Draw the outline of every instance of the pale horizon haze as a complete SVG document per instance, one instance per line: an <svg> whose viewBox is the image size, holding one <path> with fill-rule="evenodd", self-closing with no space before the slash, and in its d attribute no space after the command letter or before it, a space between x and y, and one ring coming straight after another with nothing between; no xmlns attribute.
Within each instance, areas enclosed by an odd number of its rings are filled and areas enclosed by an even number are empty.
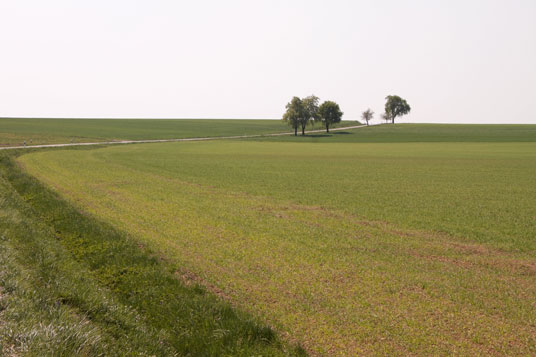
<svg viewBox="0 0 536 357"><path fill-rule="evenodd" d="M287 1L125 1L0 0L0 117L205 118L281 118L286 103L294 96L318 95L321 100L333 100L340 104L347 120L360 119L361 112L370 107L380 117L386 96L394 93L405 98L412 107L412 113L397 122L430 123L536 123L536 2L532 0L471 0Z"/></svg>

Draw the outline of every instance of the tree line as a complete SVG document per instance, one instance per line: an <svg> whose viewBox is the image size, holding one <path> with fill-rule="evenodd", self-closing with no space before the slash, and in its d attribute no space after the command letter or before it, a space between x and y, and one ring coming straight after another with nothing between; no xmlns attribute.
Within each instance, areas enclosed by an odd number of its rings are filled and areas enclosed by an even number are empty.
<svg viewBox="0 0 536 357"><path fill-rule="evenodd" d="M286 111L283 116L282 120L287 122L294 130L294 135L297 136L298 128L301 128L302 135L305 135L305 128L310 123L321 122L329 134L329 127L334 124L339 123L342 119L343 113L337 103L333 101L326 101L319 105L319 97L312 95L304 98L294 97L286 106ZM385 111L380 117L387 122L391 121L394 125L395 118L408 114L411 110L411 108L405 99L395 95L390 95L386 97ZM373 119L374 113L371 109L367 109L362 115L362 119L369 125L369 121Z"/></svg>
<svg viewBox="0 0 536 357"><path fill-rule="evenodd" d="M312 95L302 99L295 96L286 106L286 111L283 116L282 120L286 121L294 130L295 137L297 134L298 128L301 128L302 135L305 135L305 128L309 123L320 122L325 126L327 132L329 132L329 128L332 124L340 122L342 119L343 114L338 104L332 101L326 101L319 105L319 97Z"/></svg>

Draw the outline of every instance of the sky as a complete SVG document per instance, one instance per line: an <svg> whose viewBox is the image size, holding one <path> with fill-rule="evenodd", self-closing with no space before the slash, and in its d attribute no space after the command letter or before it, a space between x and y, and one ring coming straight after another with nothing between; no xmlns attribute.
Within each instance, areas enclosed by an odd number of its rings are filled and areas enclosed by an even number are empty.
<svg viewBox="0 0 536 357"><path fill-rule="evenodd" d="M387 95L399 95L407 100L413 111L399 122L460 123L536 123L536 0L530 0L238 0L214 1L120 0L0 0L0 117L269 118L279 119L293 96L317 95L322 100L333 100L339 104L347 120L357 119L369 106L379 118Z"/></svg>

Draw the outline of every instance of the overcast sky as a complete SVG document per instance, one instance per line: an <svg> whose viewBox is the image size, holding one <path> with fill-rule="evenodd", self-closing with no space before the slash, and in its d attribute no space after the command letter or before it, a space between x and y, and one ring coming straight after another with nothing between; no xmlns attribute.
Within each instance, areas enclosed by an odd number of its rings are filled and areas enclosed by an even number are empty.
<svg viewBox="0 0 536 357"><path fill-rule="evenodd" d="M536 123L536 0L385 0L355 1L231 0L222 1L48 0L0 0L0 116L61 117L164 117L197 118L280 118L290 97L315 94L323 100L333 100L339 103L347 119L356 119L368 106L380 115L386 95L397 94L407 99L413 110L402 122Z"/></svg>

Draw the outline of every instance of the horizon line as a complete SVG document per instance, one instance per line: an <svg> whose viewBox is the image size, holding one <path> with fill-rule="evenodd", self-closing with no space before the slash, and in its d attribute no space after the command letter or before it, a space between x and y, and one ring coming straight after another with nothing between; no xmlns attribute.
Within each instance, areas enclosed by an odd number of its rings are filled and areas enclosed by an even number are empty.
<svg viewBox="0 0 536 357"><path fill-rule="evenodd" d="M196 118L180 117L106 117L39 117L17 116L7 116L5 117L0 117L0 120L5 119L41 119L46 120L50 119L69 120L283 120L279 118L218 118L200 117ZM398 122L394 124L435 124L458 125L536 125L536 123L486 123L464 122ZM361 119L344 119L341 121L356 121L360 122ZM379 123L382 124L392 124L390 123ZM372 120L376 121L379 119L374 119Z"/></svg>

